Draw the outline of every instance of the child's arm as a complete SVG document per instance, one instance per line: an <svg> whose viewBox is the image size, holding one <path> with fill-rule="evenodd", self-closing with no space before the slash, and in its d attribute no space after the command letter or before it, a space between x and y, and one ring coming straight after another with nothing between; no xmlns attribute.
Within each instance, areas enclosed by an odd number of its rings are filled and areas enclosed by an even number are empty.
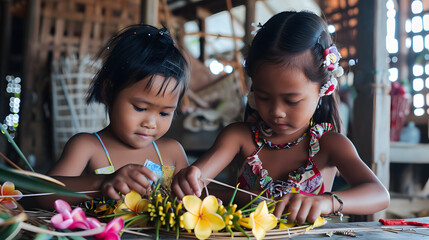
<svg viewBox="0 0 429 240"><path fill-rule="evenodd" d="M320 148L328 153L328 165L335 166L350 186L348 190L339 191L334 193L343 201L343 207L341 212L345 214L355 214L362 215L371 214L384 209L389 205L389 193L373 173L359 157L352 143L344 135L333 133L325 135L320 142ZM301 224L306 221L310 222L314 222L319 215L328 215L339 210L340 204L338 200L327 194L323 194L314 196L299 194L287 194L282 198L282 202L278 203L276 207L275 214L278 218L283 213L289 213L288 218L289 221L296 221Z"/></svg>
<svg viewBox="0 0 429 240"><path fill-rule="evenodd" d="M86 176L82 175L83 172L88 165L90 160L94 156L94 151L99 145L98 140L90 134L82 133L74 136L69 140L64 149L62 156L58 162L47 174L52 176L66 184L66 187L75 191L100 191L90 195L91 197L106 196L116 200L120 199L119 192L127 194L131 189L143 195L150 186L148 179L155 181L157 180L156 175L144 166L136 164L129 164L117 170L114 174L106 175L95 175L91 174ZM65 199L61 196L51 196L40 201L41 205L48 207L52 205L53 201L59 198ZM68 203L78 203L85 199L67 198Z"/></svg>
<svg viewBox="0 0 429 240"><path fill-rule="evenodd" d="M240 152L243 143L243 139L249 139L249 129L245 124L239 123L228 125L225 129L224 128L217 138L213 146L200 158L190 166L179 171L174 178L172 186L172 189L179 198L183 198L186 195L192 195L194 194L199 197L201 193L204 184L201 179L208 178L213 178L216 176L232 161L236 154Z"/></svg>

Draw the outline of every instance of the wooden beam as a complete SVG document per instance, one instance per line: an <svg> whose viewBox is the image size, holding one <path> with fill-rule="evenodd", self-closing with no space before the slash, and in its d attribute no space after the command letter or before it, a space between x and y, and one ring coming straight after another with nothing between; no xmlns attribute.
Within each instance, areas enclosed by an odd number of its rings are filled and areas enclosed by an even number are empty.
<svg viewBox="0 0 429 240"><path fill-rule="evenodd" d="M356 71L354 85L357 91L354 106L354 116L352 132L352 139L362 159L374 172L385 186L388 188L389 184L390 123L390 96L388 91L390 88L390 84L387 73L387 65L385 60L387 56L386 43L386 28L387 10L384 4L379 1L359 1L357 48L359 62ZM377 213L372 217L381 217L385 213Z"/></svg>

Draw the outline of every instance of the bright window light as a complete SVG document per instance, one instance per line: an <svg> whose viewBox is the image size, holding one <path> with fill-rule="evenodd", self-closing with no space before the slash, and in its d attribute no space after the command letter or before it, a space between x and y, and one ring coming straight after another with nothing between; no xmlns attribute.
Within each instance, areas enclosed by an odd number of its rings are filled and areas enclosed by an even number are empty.
<svg viewBox="0 0 429 240"><path fill-rule="evenodd" d="M424 109L420 108L418 108L414 110L414 115L417 116L422 116L424 113Z"/></svg>
<svg viewBox="0 0 429 240"><path fill-rule="evenodd" d="M429 88L429 77L425 80L425 84L426 88Z"/></svg>
<svg viewBox="0 0 429 240"><path fill-rule="evenodd" d="M413 80L413 90L417 92L422 90L424 87L424 83L423 79L419 78L417 78Z"/></svg>
<svg viewBox="0 0 429 240"><path fill-rule="evenodd" d="M429 75L429 64L428 62L425 66L425 71L426 75Z"/></svg>
<svg viewBox="0 0 429 240"><path fill-rule="evenodd" d="M328 30L330 34L331 32L331 34L336 32L336 29L334 25L330 24L329 26L328 24Z"/></svg>
<svg viewBox="0 0 429 240"><path fill-rule="evenodd" d="M429 14L425 14L423 17L423 21L424 29L425 31L429 31Z"/></svg>
<svg viewBox="0 0 429 240"><path fill-rule="evenodd" d="M412 30L414 33L418 33L422 31L423 30L423 26L422 19L420 16L416 16L412 18L412 22L411 26Z"/></svg>
<svg viewBox="0 0 429 240"><path fill-rule="evenodd" d="M415 94L413 97L413 106L416 108L420 108L424 106L424 98L423 94Z"/></svg>
<svg viewBox="0 0 429 240"><path fill-rule="evenodd" d="M411 20L409 19L408 18L405 22L405 30L408 34L411 30Z"/></svg>
<svg viewBox="0 0 429 240"><path fill-rule="evenodd" d="M417 64L413 66L413 75L416 76L421 76L423 74L423 70L424 70L422 65L419 65Z"/></svg>
<svg viewBox="0 0 429 240"><path fill-rule="evenodd" d="M417 14L421 13L423 9L423 5L421 1L417 0L416 0L412 2L411 6L411 10L413 14Z"/></svg>
<svg viewBox="0 0 429 240"><path fill-rule="evenodd" d="M389 80L393 82L397 80L398 78L398 68L390 68L389 70L388 68L389 76Z"/></svg>
<svg viewBox="0 0 429 240"><path fill-rule="evenodd" d="M426 104L429 105L429 93L427 93L426 96Z"/></svg>
<svg viewBox="0 0 429 240"><path fill-rule="evenodd" d="M228 72L228 74L233 72L233 67L231 65L226 65L224 68L224 70L227 74Z"/></svg>
<svg viewBox="0 0 429 240"><path fill-rule="evenodd" d="M224 67L223 64L218 61L214 59L210 62L209 67L210 70L213 74L217 75L223 71L224 71Z"/></svg>
<svg viewBox="0 0 429 240"><path fill-rule="evenodd" d="M386 37L386 48L389 53L397 53L398 51L398 41L395 39L390 37Z"/></svg>
<svg viewBox="0 0 429 240"><path fill-rule="evenodd" d="M417 35L412 38L412 43L413 51L417 53L422 51L424 47L423 41L423 37L421 35Z"/></svg>
<svg viewBox="0 0 429 240"><path fill-rule="evenodd" d="M386 3L386 8L389 10L394 9L394 4L393 0L388 0Z"/></svg>
<svg viewBox="0 0 429 240"><path fill-rule="evenodd" d="M411 40L408 36L405 41L405 44L406 48L410 48L411 46Z"/></svg>

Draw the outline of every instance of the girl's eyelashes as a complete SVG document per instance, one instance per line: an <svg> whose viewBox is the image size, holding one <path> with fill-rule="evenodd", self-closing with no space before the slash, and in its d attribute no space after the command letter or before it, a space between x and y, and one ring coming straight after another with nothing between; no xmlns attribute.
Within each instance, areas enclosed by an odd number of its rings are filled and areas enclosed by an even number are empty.
<svg viewBox="0 0 429 240"><path fill-rule="evenodd" d="M134 105L133 106L134 110L138 112L143 112L147 110L147 108L141 108ZM163 117L167 117L173 114L174 112L174 111L172 112L160 112L160 116Z"/></svg>
<svg viewBox="0 0 429 240"><path fill-rule="evenodd" d="M170 116L172 113L169 113L169 112L162 112L160 114L163 117L167 117ZM174 112L173 112L174 113Z"/></svg>
<svg viewBox="0 0 429 240"><path fill-rule="evenodd" d="M133 108L138 112L142 112L148 109L144 108L141 108L134 105L133 104Z"/></svg>
<svg viewBox="0 0 429 240"><path fill-rule="evenodd" d="M300 103L300 99L299 101L295 101L285 100L285 103L292 106L298 105Z"/></svg>

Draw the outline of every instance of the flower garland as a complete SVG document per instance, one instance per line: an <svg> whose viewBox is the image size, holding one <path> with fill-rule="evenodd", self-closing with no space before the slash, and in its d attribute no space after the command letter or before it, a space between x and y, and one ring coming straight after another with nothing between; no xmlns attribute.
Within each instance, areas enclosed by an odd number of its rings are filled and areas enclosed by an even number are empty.
<svg viewBox="0 0 429 240"><path fill-rule="evenodd" d="M237 205L233 203L238 187L236 187L233 196L228 205L219 205L217 198L213 195L209 195L203 199L190 195L185 196L180 203L176 198L172 199L170 195L163 194L160 190L162 187L158 184L156 188L151 192L148 199L142 198L142 196L133 190L127 194L113 206L115 214L105 215L105 217L114 217L124 219L125 223L125 228L130 227L154 227L155 231L155 239L159 239L159 235L160 231L175 232L177 239L184 230L194 233L195 237L199 239L206 239L210 237L213 232L222 231L230 232L231 237L234 237L234 233L239 232L243 233L246 237L250 238L245 229L251 230L254 237L258 240L264 238L266 232L275 228L284 229L299 226L295 223L287 223L287 213L281 219L277 219L272 213L275 209L276 201L268 203L265 200L258 203L257 207L253 207L253 203L265 192L262 192L255 198L239 210ZM307 224L307 230L325 224L325 219L320 216L314 224Z"/></svg>

